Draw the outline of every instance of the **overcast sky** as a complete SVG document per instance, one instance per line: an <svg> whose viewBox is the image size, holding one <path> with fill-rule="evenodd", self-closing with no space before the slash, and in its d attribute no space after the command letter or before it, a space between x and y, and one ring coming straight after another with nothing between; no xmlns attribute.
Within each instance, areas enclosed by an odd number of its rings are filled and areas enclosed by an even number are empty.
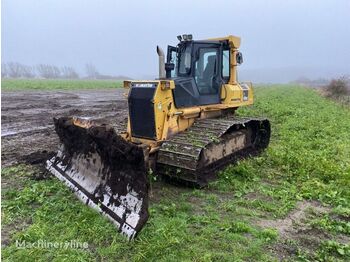
<svg viewBox="0 0 350 262"><path fill-rule="evenodd" d="M350 0L238 0L234 1L212 0L139 1L131 0L9 0L2 0L2 62L14 61L29 65L44 63L54 64L60 66L66 65L75 67L80 73L84 73L84 64L93 63L101 73L134 77L152 76L157 74L156 44L166 49L167 44L177 45L177 34L192 33L195 39L202 39L232 34L242 37L241 50L244 56L244 63L241 67L242 71L294 69L303 73L316 72L350 74Z"/></svg>

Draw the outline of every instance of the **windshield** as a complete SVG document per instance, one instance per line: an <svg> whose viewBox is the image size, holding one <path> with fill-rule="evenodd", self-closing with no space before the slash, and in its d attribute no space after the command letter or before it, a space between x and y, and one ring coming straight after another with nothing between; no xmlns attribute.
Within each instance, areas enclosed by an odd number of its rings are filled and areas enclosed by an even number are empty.
<svg viewBox="0 0 350 262"><path fill-rule="evenodd" d="M179 60L178 73L181 74L187 74L190 72L191 66L191 46L189 45L188 44L185 48L184 46L179 48Z"/></svg>

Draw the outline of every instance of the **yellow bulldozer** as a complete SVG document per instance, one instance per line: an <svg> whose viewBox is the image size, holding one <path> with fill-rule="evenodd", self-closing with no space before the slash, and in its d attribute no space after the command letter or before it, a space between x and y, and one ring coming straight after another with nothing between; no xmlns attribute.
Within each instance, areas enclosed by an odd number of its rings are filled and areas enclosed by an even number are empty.
<svg viewBox="0 0 350 262"><path fill-rule="evenodd" d="M155 80L124 81L124 86L128 91L128 122L125 128L112 123L107 124L85 118L65 117L54 119L55 129L59 137L61 145L56 156L47 161L47 169L71 188L84 203L97 210L110 219L116 226L118 231L130 239L134 238L148 220L148 203L149 173L155 174L188 184L200 187L206 186L210 180L214 178L217 170L244 157L256 155L268 146L270 138L270 122L263 118L239 118L234 113L239 107L253 104L253 91L251 83L238 83L237 66L243 62L243 58L238 49L240 45L240 38L232 35L226 37L203 40L193 40L191 35L178 36L179 43L175 46L168 46L166 58L162 48L156 47L159 58L159 78Z"/></svg>

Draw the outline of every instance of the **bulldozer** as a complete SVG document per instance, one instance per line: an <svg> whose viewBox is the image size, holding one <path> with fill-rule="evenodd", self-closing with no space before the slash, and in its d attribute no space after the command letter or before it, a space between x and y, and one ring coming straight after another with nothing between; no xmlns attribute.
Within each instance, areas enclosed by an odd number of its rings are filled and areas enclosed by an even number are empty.
<svg viewBox="0 0 350 262"><path fill-rule="evenodd" d="M178 37L179 43L175 46L168 46L166 56L162 49L157 46L159 61L159 78L152 80L127 80L122 83L127 90L128 112L128 121L126 126L110 123L102 123L94 119L69 116L54 119L55 130L60 140L61 145L56 156L46 162L47 169L70 188L85 204L97 210L115 224L118 231L129 239L133 239L146 223L149 217L148 206L149 175L156 175L199 187L205 187L216 175L217 170L245 157L257 155L268 146L270 138L270 121L265 118L238 117L235 112L239 107L253 105L253 91L251 83L239 83L237 75L237 66L243 62L243 57L239 50L241 39L231 35L224 37L201 40L193 40L189 33Z"/></svg>

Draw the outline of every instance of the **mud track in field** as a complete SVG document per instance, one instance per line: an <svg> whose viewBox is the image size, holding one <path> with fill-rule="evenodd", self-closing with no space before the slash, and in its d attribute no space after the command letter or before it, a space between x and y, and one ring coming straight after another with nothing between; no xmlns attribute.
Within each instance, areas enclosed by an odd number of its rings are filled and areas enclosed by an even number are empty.
<svg viewBox="0 0 350 262"><path fill-rule="evenodd" d="M3 91L1 95L2 100L1 131L1 158L3 167L27 161L34 163L39 162L57 150L58 144L58 138L54 130L53 117L71 116L88 117L94 118L113 125L125 125L127 120L127 104L123 89L107 89L105 90L86 90L64 91L17 91L11 92Z"/></svg>

